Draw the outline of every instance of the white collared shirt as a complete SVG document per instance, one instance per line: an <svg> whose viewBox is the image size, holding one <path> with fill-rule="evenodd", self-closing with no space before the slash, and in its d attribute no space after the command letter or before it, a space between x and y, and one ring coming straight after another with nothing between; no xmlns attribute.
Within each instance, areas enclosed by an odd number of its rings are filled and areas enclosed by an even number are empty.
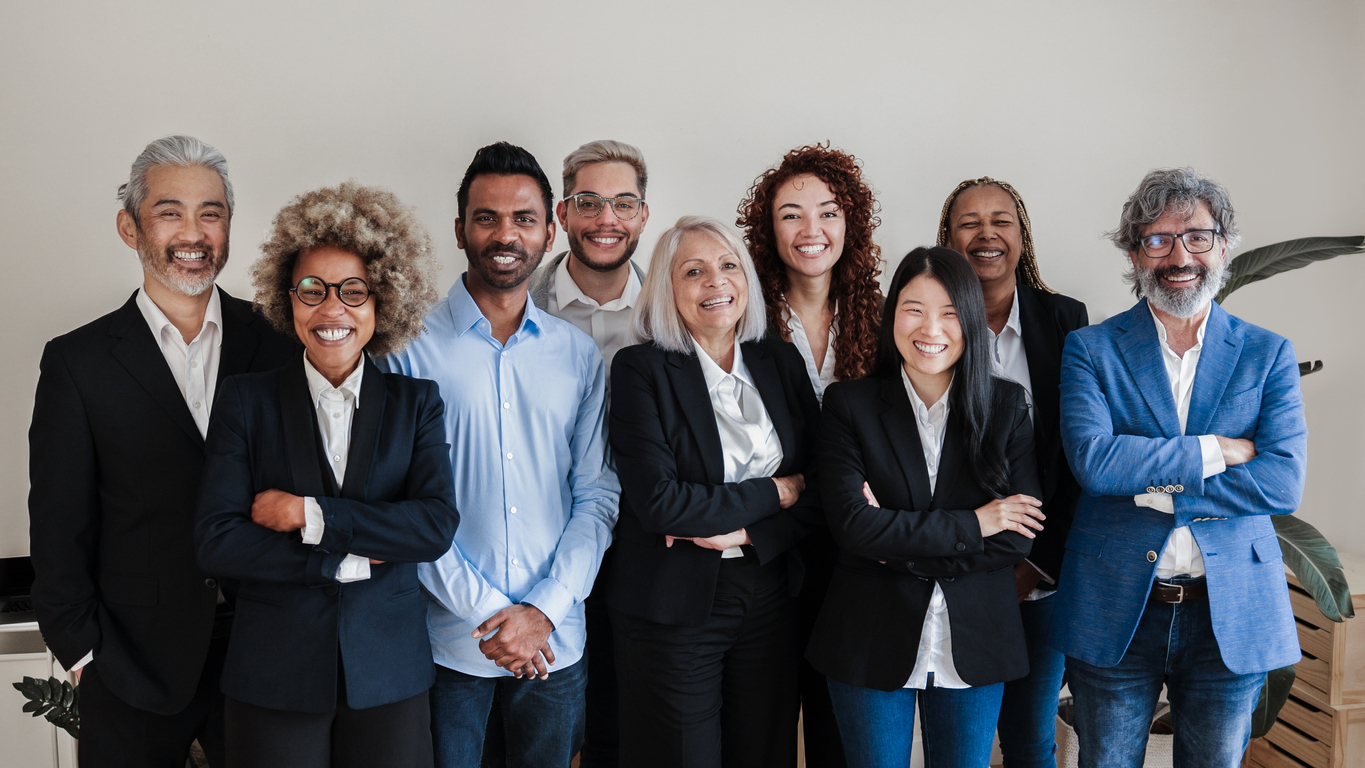
<svg viewBox="0 0 1365 768"><path fill-rule="evenodd" d="M952 654L951 631L945 596L939 584L935 580L934 590L924 618L915 666L904 688L925 689L929 672L934 674L934 686L938 688L959 689L971 687L961 679L956 671ZM916 424L928 475L931 495L935 491L948 418L951 383L936 403L927 407L915 390L902 365L901 377L915 415Z"/></svg>
<svg viewBox="0 0 1365 768"><path fill-rule="evenodd" d="M1211 308L1206 313L1197 330L1197 343L1182 355L1176 355L1168 345L1166 329L1148 302L1157 331L1161 355L1167 371L1182 435L1186 428L1196 373ZM1203 576L1205 572L1202 555L1189 527L1183 526L1173 530L1157 562L1155 578L1161 581L1179 575L1186 575L1196 578ZM1225 471L1226 466L1215 435L1201 435L1199 439L1202 453L1203 477L1207 478ZM1173 498L1167 493L1145 493L1133 496L1136 505L1148 507L1170 514L1174 514Z"/></svg>
<svg viewBox="0 0 1365 768"><path fill-rule="evenodd" d="M211 294L200 330L195 338L186 344L181 334L143 289L139 290L135 301L150 329L202 436L207 432L221 354L222 332L222 317L221 300L216 287L210 287Z"/></svg>
<svg viewBox="0 0 1365 768"><path fill-rule="evenodd" d="M633 267L627 266L627 282L621 296L602 305L581 291L569 272L568 263L576 257L570 252L560 261L549 284L547 296L547 307L550 314L565 320L591 336L603 357L608 377L615 354L623 347L633 343L631 333L632 311L641 289L641 282Z"/></svg>
<svg viewBox="0 0 1365 768"><path fill-rule="evenodd" d="M734 343L734 359L731 372L725 372L693 338L695 351L700 361L717 424L723 453L725 483L734 483L758 477L771 477L780 465L785 455L772 421L743 361L741 343ZM722 558L743 557L743 552L739 546L722 551Z"/></svg>
<svg viewBox="0 0 1365 768"><path fill-rule="evenodd" d="M305 354L303 363L311 400L316 410L320 434L327 453L326 457L338 487L344 484L353 418L360 405L359 401L364 369L364 358L338 387L334 387L311 363ZM304 545L316 545L321 541L325 528L323 512L315 497L304 497L306 525L301 532ZM339 566L335 578L343 583L367 579L371 576L369 558L348 553Z"/></svg>
<svg viewBox="0 0 1365 768"><path fill-rule="evenodd" d="M822 365L816 366L809 339L799 316L787 307L786 316L791 335L791 340L804 360L807 374L814 388L817 399L822 403L824 390L834 381L835 371L835 341L837 333L837 307L835 320L830 323L828 343Z"/></svg>

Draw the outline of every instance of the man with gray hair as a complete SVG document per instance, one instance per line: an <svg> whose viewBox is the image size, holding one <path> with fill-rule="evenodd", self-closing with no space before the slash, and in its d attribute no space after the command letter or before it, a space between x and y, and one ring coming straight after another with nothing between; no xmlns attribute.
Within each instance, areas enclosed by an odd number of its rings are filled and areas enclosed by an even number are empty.
<svg viewBox="0 0 1365 768"><path fill-rule="evenodd" d="M1228 251L1239 242L1233 210L1224 187L1188 168L1150 172L1124 206L1120 226L1110 237L1129 259L1127 278L1141 299L1134 308L1101 324L1071 332L1064 349L1061 381L1061 433L1068 460L1084 491L1069 535L1051 641L1066 657L1082 766L1142 766L1151 717L1164 683L1169 692L1175 735L1175 765L1237 767L1249 740L1251 717L1266 672L1298 662L1300 653L1276 534L1269 515L1293 513L1300 502L1306 470L1306 428L1293 345L1280 336L1232 316L1211 301L1227 279Z"/></svg>
<svg viewBox="0 0 1365 768"><path fill-rule="evenodd" d="M246 303L213 288L226 261L233 195L223 155L194 137L172 136L150 143L132 165L129 182L119 189L118 235L139 254L144 283L119 309L52 341L44 347L30 433L30 548L36 576L32 594L42 635L59 661L80 679L81 725L80 765L183 768L191 743L198 738L213 766L223 766L221 673L235 590L196 567L193 530L205 435L217 383L225 376L280 367L295 354L295 343L276 334Z"/></svg>

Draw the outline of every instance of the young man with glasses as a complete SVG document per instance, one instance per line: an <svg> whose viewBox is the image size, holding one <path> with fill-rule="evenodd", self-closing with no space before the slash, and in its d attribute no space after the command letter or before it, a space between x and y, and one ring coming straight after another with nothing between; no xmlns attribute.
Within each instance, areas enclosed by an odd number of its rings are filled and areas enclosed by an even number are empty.
<svg viewBox="0 0 1365 768"><path fill-rule="evenodd" d="M1306 428L1293 346L1288 340L1230 315L1211 301L1227 279L1228 252L1240 239L1226 189L1189 169L1151 171L1126 203L1112 241L1129 256L1128 280L1142 300L1129 311L1070 334L1063 354L1061 388L1063 444L1083 494L1068 539L1051 644L1066 655L1069 686L1074 696L1081 766L1141 766L1150 720L1164 683L1173 709L1177 765L1237 767L1249 740L1251 717L1266 672L1299 661L1300 654L1277 537L1269 515L1293 513L1299 505L1306 472Z"/></svg>

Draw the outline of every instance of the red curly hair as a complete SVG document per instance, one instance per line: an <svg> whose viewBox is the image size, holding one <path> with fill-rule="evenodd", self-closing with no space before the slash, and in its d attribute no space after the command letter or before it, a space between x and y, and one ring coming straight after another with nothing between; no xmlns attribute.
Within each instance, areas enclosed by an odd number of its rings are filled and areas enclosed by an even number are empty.
<svg viewBox="0 0 1365 768"><path fill-rule="evenodd" d="M845 217L846 231L842 255L833 267L829 301L838 308L834 346L836 380L850 380L871 374L875 366L881 310L883 299L877 279L882 267L880 249L872 239L873 230L882 223L877 215L881 209L863 176L857 158L833 148L826 142L789 151L778 166L763 173L755 181L739 206L736 224L745 231L745 240L757 271L765 299L769 326L778 330L784 340L790 340L785 294L790 287L790 278L776 246L773 213L774 195L783 183L796 176L811 174L828 185Z"/></svg>

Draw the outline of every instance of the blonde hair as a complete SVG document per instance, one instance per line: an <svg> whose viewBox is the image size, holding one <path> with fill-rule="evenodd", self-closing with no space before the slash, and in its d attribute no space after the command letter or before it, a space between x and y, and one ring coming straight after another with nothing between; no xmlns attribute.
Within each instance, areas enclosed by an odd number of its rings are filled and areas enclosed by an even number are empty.
<svg viewBox="0 0 1365 768"><path fill-rule="evenodd" d="M752 260L738 233L719 219L701 216L683 216L673 227L662 234L656 245L633 318L632 332L637 342L651 341L665 350L687 354L694 353L693 343L680 315L675 301L672 269L684 237L690 234L707 235L726 247L739 263L747 281L747 306L736 326L736 343L759 340L766 334L766 311L761 288Z"/></svg>
<svg viewBox="0 0 1365 768"><path fill-rule="evenodd" d="M573 192L578 172L586 165L607 162L621 162L630 165L635 173L641 199L645 197L647 181L647 172L644 157L640 150L632 145L614 140L600 140L587 143L572 152L565 158L563 168L563 197L567 199Z"/></svg>

